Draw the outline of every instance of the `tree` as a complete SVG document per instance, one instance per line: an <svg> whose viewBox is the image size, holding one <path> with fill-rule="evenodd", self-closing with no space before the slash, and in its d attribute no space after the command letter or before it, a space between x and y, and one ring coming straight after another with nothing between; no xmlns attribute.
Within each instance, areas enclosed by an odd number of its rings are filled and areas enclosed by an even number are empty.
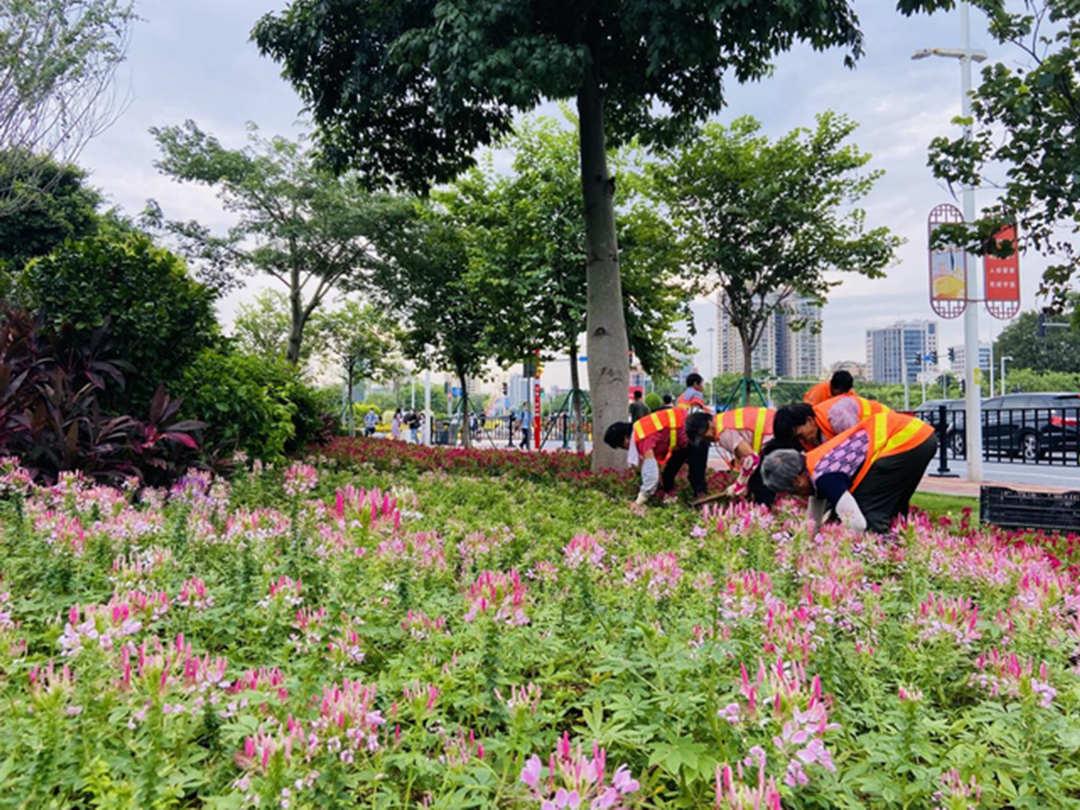
<svg viewBox="0 0 1080 810"><path fill-rule="evenodd" d="M496 170L492 159L464 174L441 199L461 223L470 254L470 282L490 313L487 341L503 364L519 361L534 350L569 357L572 390L579 391L578 361L581 334L586 330L586 255L576 130L561 129L553 119L541 118L520 123L500 145L514 154L511 174ZM632 249L624 252L623 277L624 316L630 345L650 372L661 371L676 351L689 351L684 342L672 337L674 322L689 316L687 295L673 283L679 266L674 233L661 217L629 194L630 184L620 184L620 242L629 239ZM576 424L582 424L582 399L576 395L572 403ZM578 430L579 450L583 450L584 433Z"/></svg>
<svg viewBox="0 0 1080 810"><path fill-rule="evenodd" d="M250 125L249 144L245 149L228 149L189 120L183 126L151 129L163 154L157 165L162 172L178 180L216 187L225 208L240 218L222 237L196 222L165 222L159 207L151 201L147 220L178 238L183 252L201 265L204 280L221 291L236 285L235 269L248 274L266 274L281 283L287 290L290 317L286 356L293 365L301 360L305 327L314 312L334 289L349 290L359 286L378 262L369 238L381 229L384 210L396 203L392 197L367 193L354 175L336 176L319 167L314 154L302 143L278 137L268 140L260 138L255 127Z"/></svg>
<svg viewBox="0 0 1080 810"><path fill-rule="evenodd" d="M35 205L37 192L65 177L54 168L74 161L86 143L113 123L124 107L124 98L114 92L115 71L125 57L129 31L136 18L132 3L125 0L0 0L0 151L22 164L17 170L0 173L0 221L23 208Z"/></svg>
<svg viewBox="0 0 1080 810"><path fill-rule="evenodd" d="M1038 334L1038 314L1032 310L1022 313L1002 331L996 343L995 356L1011 356L1010 367L1014 369L1028 369L1038 372L1080 372L1080 332L1065 328L1048 328L1042 338Z"/></svg>
<svg viewBox="0 0 1080 810"><path fill-rule="evenodd" d="M72 164L61 164L47 157L29 159L19 151L0 152L0 188L13 188L23 201L19 207L0 217L0 271L6 276L18 273L29 259L47 254L67 239L78 239L94 232L98 225L97 209L101 202L99 193L85 185L86 173ZM0 291L8 289L10 282L8 277L0 282Z"/></svg>
<svg viewBox="0 0 1080 810"><path fill-rule="evenodd" d="M1072 278L1080 269L1080 255L1075 248L1080 228L1080 184L1077 180L1080 162L1080 8L1074 0L1027 0L1022 11L1008 12L1002 0L978 0L974 3L990 15L990 34L1001 43L1013 45L1023 62L1021 66L999 62L983 68L981 83L972 95L973 139L938 137L931 142L929 163L935 175L948 183L1001 189L997 202L984 208L976 222L942 229L942 239L964 245L977 254L992 252L1007 255L1018 249L1055 257L1057 261L1044 271L1041 293L1051 295L1057 307L1065 306ZM992 236L1003 223L1018 222L1019 243L994 247Z"/></svg>
<svg viewBox="0 0 1080 810"><path fill-rule="evenodd" d="M112 346L117 356L131 366L123 403L140 408L147 403L158 385L174 383L199 352L217 340L218 330L214 309L215 297L213 291L191 278L182 259L155 244L145 234L112 226L82 240L65 243L46 256L29 261L18 280L18 297L53 330L72 329L77 337L108 324Z"/></svg>
<svg viewBox="0 0 1080 810"><path fill-rule="evenodd" d="M352 392L356 379L379 380L394 376L402 370L397 350L395 325L383 310L372 304L349 300L339 309L317 314L312 323L315 341L319 351L329 354L343 373L348 401L352 401ZM355 421L352 407L347 409L348 426L352 435L355 431Z"/></svg>
<svg viewBox="0 0 1080 810"><path fill-rule="evenodd" d="M881 269L892 261L900 240L884 228L865 229L865 212L853 206L870 191L881 172L861 172L871 157L845 141L857 125L845 117L824 112L813 131L799 128L771 143L761 132L759 123L750 117L739 118L729 127L707 124L694 144L663 152L664 161L652 168L653 194L668 209L684 243L688 275L701 295L721 290L723 306L743 341L744 379L753 377L751 355L773 312L787 310L796 295L822 304L829 289L837 283L825 280L828 271L856 272L869 277L882 277Z"/></svg>
<svg viewBox="0 0 1080 810"><path fill-rule="evenodd" d="M615 183L606 163L607 149L638 135L650 142L669 142L690 132L694 123L724 107L724 74L741 82L766 77L773 57L799 40L815 48L844 47L850 64L862 53L862 36L849 0L810 0L766 4L735 0L598 0L591 2L520 0L399 0L377 4L293 0L284 12L263 16L252 33L261 50L282 64L285 77L295 85L320 128L320 143L334 165L358 167L366 177L423 189L432 181L446 182L472 163L474 150L511 131L514 112L531 110L543 99L575 99L579 119L582 189L588 257L587 344L595 432L624 413L628 378L627 352L613 202ZM898 0L897 7L905 13L953 6L953 0ZM616 466L620 455L600 444L593 453L593 468Z"/></svg>
<svg viewBox="0 0 1080 810"><path fill-rule="evenodd" d="M288 341L291 323L288 297L282 291L275 289L265 289L257 293L252 300L239 306L233 325L233 335L238 349L243 353L256 355L269 359L285 359L288 349ZM311 340L302 344L300 362L306 362L311 353Z"/></svg>
<svg viewBox="0 0 1080 810"><path fill-rule="evenodd" d="M486 340L489 315L482 299L469 283L469 261L465 237L459 224L438 205L417 202L411 212L394 221L380 236L379 249L388 262L376 277L376 282L383 296L400 317L402 351L422 368L435 368L454 372L462 389L462 431L465 447L470 445L470 432L467 428L469 411L468 379L482 373L485 363L495 354Z"/></svg>

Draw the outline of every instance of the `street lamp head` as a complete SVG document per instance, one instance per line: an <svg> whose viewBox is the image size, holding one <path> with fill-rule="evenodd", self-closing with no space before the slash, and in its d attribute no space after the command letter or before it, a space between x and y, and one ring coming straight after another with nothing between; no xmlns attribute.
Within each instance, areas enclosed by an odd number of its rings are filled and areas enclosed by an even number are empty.
<svg viewBox="0 0 1080 810"><path fill-rule="evenodd" d="M914 61L925 59L933 55L931 49L921 49L916 51L912 54L911 59Z"/></svg>

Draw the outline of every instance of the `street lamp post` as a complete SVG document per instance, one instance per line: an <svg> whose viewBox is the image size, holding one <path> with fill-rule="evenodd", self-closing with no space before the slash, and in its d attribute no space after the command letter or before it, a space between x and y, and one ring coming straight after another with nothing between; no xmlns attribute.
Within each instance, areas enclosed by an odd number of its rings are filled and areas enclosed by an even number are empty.
<svg viewBox="0 0 1080 810"><path fill-rule="evenodd" d="M965 425L981 426L981 389L976 383L976 370L979 366L978 325L978 269L976 257L969 254L967 264L967 280L968 302L964 316L965 372ZM970 8L968 2L961 2L960 7L963 49L930 48L917 51L912 58L921 59L933 56L958 59L961 65L962 115L970 120L972 78L971 63L986 61L986 52L972 50L970 40ZM982 431L965 429L968 480L978 483L982 481ZM974 188L969 185L963 188L963 212L966 223L975 219ZM964 140L970 143L972 139L971 125L964 125Z"/></svg>
<svg viewBox="0 0 1080 810"><path fill-rule="evenodd" d="M1000 359L1000 376L1001 394L1003 397L1006 393L1006 362L1014 360L1012 356L1003 355Z"/></svg>

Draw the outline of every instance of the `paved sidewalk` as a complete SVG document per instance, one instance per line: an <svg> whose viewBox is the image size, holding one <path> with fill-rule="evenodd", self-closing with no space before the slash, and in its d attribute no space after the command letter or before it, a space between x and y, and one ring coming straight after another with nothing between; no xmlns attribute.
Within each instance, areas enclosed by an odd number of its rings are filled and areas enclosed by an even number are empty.
<svg viewBox="0 0 1080 810"><path fill-rule="evenodd" d="M938 478L926 474L918 487L918 491L953 496L978 498L980 494L980 484L970 482L961 478ZM1060 493L1071 491L1068 487L1037 485L1026 483L995 480L982 482L987 485L1008 487L1016 490Z"/></svg>

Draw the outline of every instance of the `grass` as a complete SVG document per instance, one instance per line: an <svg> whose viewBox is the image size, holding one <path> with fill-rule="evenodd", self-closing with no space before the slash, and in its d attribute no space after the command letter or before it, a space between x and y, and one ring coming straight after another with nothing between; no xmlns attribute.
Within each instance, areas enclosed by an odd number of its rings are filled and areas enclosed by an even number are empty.
<svg viewBox="0 0 1080 810"><path fill-rule="evenodd" d="M968 508L972 509L972 524L977 523L979 515L979 500L973 497L959 496L933 493L917 492L912 499L912 505L916 506L927 512L934 517L946 515L959 519L963 509Z"/></svg>

